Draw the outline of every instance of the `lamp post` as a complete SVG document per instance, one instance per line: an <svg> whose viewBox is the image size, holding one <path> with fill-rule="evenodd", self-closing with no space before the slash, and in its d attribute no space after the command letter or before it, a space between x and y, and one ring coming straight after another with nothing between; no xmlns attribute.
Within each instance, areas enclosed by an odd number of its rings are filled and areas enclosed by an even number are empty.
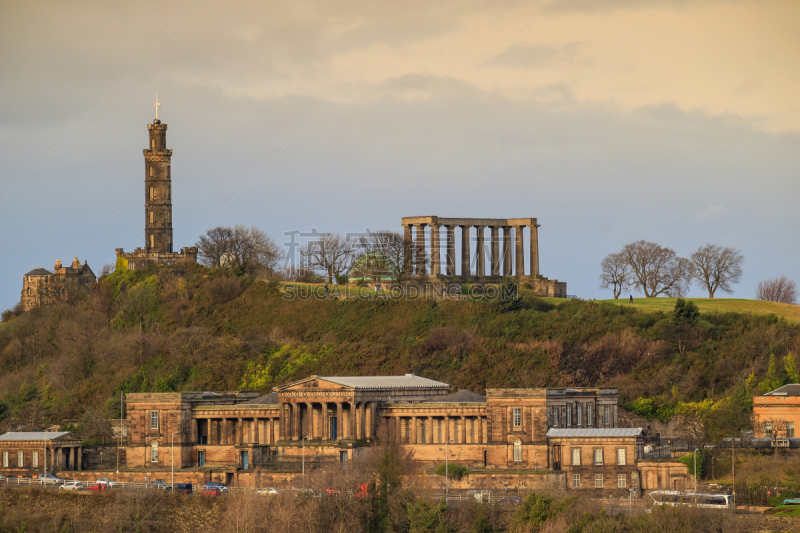
<svg viewBox="0 0 800 533"><path fill-rule="evenodd" d="M305 488L305 478L304 457L304 441L309 438L307 437L309 436L303 436L301 440L302 460L302 472L303 488Z"/></svg>
<svg viewBox="0 0 800 533"><path fill-rule="evenodd" d="M452 440L445 441L445 464L446 468L445 473L446 488L445 501L447 503L449 495L449 473L448 460L447 445L453 442Z"/></svg>
<svg viewBox="0 0 800 533"><path fill-rule="evenodd" d="M174 435L179 432L179 430L171 433L171 491L174 492Z"/></svg>
<svg viewBox="0 0 800 533"><path fill-rule="evenodd" d="M697 465L696 456L699 449L697 448L696 447L693 453L694 465L694 485L695 499L695 503L697 503Z"/></svg>

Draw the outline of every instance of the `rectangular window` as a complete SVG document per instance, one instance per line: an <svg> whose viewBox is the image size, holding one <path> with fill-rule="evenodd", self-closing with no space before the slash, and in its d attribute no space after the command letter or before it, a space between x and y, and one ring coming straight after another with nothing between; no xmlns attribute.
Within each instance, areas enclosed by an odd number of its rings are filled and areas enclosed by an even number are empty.
<svg viewBox="0 0 800 533"><path fill-rule="evenodd" d="M566 407L566 411L567 415L566 420L566 424L567 428L572 426L572 404L567 404Z"/></svg>
<svg viewBox="0 0 800 533"><path fill-rule="evenodd" d="M595 488L603 488L603 474L595 474L594 484Z"/></svg>
<svg viewBox="0 0 800 533"><path fill-rule="evenodd" d="M576 466L581 464L581 452L580 448L573 448L571 452L572 452L572 462L571 464Z"/></svg>
<svg viewBox="0 0 800 533"><path fill-rule="evenodd" d="M572 487L575 488L580 488L580 474L572 474Z"/></svg>
<svg viewBox="0 0 800 533"><path fill-rule="evenodd" d="M587 420L587 426L589 427L593 427L593 404L588 402L587 407L587 414L586 412Z"/></svg>
<svg viewBox="0 0 800 533"><path fill-rule="evenodd" d="M795 436L795 423L793 422L787 422L786 427L786 437L789 438L794 438Z"/></svg>
<svg viewBox="0 0 800 533"><path fill-rule="evenodd" d="M626 451L624 448L621 448L617 449L617 464L621 466L627 465L626 464Z"/></svg>
<svg viewBox="0 0 800 533"><path fill-rule="evenodd" d="M33 451L32 454L32 466L34 467L38 467L39 465L39 460L38 462L39 456L39 452L37 451Z"/></svg>
<svg viewBox="0 0 800 533"><path fill-rule="evenodd" d="M9 467L9 463L8 452L6 451L3 452L2 463L4 468L8 468Z"/></svg>
<svg viewBox="0 0 800 533"><path fill-rule="evenodd" d="M618 488L625 488L626 486L626 474L618 474Z"/></svg>
<svg viewBox="0 0 800 533"><path fill-rule="evenodd" d="M594 450L594 464L597 465L603 465L603 449L601 448L597 448L595 449Z"/></svg>
<svg viewBox="0 0 800 533"><path fill-rule="evenodd" d="M159 427L159 420L158 413L157 411L153 411L151 412L150 423L150 428L153 429L158 429Z"/></svg>
<svg viewBox="0 0 800 533"><path fill-rule="evenodd" d="M17 467L20 468L24 467L24 455L23 451L18 451L17 458Z"/></svg>
<svg viewBox="0 0 800 533"><path fill-rule="evenodd" d="M605 426L610 426L610 406L604 406L604 422Z"/></svg>
<svg viewBox="0 0 800 533"><path fill-rule="evenodd" d="M765 438L772 438L772 433L773 423L770 421L764 423L764 432Z"/></svg>
<svg viewBox="0 0 800 533"><path fill-rule="evenodd" d="M582 427L582 404L578 403L576 407L577 412L576 421L578 427Z"/></svg>
<svg viewBox="0 0 800 533"><path fill-rule="evenodd" d="M522 409L520 408L513 408L513 427L516 428L521 428L522 426Z"/></svg>
<svg viewBox="0 0 800 533"><path fill-rule="evenodd" d="M551 410L552 415L552 419L553 427L559 427L559 409L556 407L552 407L552 412Z"/></svg>

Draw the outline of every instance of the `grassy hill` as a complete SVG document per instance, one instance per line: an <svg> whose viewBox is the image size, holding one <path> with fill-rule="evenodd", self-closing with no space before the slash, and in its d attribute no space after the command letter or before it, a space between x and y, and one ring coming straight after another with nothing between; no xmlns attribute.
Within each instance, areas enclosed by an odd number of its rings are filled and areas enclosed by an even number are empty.
<svg viewBox="0 0 800 533"><path fill-rule="evenodd" d="M763 315L774 315L794 323L800 323L800 306L766 301L742 299L718 298L711 299L707 298L687 298L695 303L701 312L718 313L749 313ZM674 307L676 298L635 298L632 304L626 299L621 298L616 300L602 300L603 302L632 307L647 312L670 312Z"/></svg>
<svg viewBox="0 0 800 533"><path fill-rule="evenodd" d="M618 386L623 403L658 395L665 401L696 401L729 393L752 373L760 380L766 375L770 353L780 359L789 353L800 353L800 325L796 324L796 310L773 304L735 300L696 300L701 309L700 323L687 330L676 327L670 319L673 302L668 299L602 302L537 298L525 290L521 308L509 312L485 301L406 299L379 296L364 288L359 298L343 299L319 292L319 298L299 291L300 286L255 281L193 265L178 265L141 272L119 271L103 279L92 295L20 315L0 326L0 428L41 426L66 419L91 420L117 414L119 392L253 389L266 392L273 386L311 374L328 375L418 374L481 393L491 387Z"/></svg>

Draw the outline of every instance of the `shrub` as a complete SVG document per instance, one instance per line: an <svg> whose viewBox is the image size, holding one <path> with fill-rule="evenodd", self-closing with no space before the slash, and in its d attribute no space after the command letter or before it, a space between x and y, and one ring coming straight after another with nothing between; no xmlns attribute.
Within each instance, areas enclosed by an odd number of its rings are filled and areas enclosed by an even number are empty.
<svg viewBox="0 0 800 533"><path fill-rule="evenodd" d="M219 305L234 299L240 295L242 291L242 281L236 278L222 277L218 277L207 283L207 289L210 301L215 305Z"/></svg>
<svg viewBox="0 0 800 533"><path fill-rule="evenodd" d="M456 463L450 463L446 465L444 463L438 467L435 472L437 475L444 476L447 469L447 475L449 479L455 480L459 480L464 477L469 475L469 470L465 467Z"/></svg>
<svg viewBox="0 0 800 533"><path fill-rule="evenodd" d="M337 275L335 278L336 284L341 285L346 285L349 281L349 276L346 274L340 274L342 275Z"/></svg>
<svg viewBox="0 0 800 533"><path fill-rule="evenodd" d="M696 455L697 467L697 473L698 479L703 477L704 473L704 455L702 450L695 453L688 454L678 458L678 461L682 463L687 466L690 475L694 475L695 469L695 457Z"/></svg>

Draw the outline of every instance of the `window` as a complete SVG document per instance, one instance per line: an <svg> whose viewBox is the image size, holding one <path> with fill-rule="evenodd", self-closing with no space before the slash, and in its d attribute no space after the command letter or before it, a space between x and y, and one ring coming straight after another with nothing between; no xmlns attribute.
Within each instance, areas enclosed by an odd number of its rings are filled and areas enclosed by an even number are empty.
<svg viewBox="0 0 800 533"><path fill-rule="evenodd" d="M576 466L581 464L581 457L580 448L574 448L571 450L572 456L572 462L571 464Z"/></svg>
<svg viewBox="0 0 800 533"><path fill-rule="evenodd" d="M512 414L513 422L513 427L516 428L521 428L522 426L522 409L520 408L513 408Z"/></svg>
<svg viewBox="0 0 800 533"><path fill-rule="evenodd" d="M582 404L578 403L576 407L576 415L577 425L578 427L582 426Z"/></svg>
<svg viewBox="0 0 800 533"><path fill-rule="evenodd" d="M571 428L572 424L572 404L567 404L566 407L566 426Z"/></svg>
<svg viewBox="0 0 800 533"><path fill-rule="evenodd" d="M625 488L626 486L626 474L618 474L618 488Z"/></svg>
<svg viewBox="0 0 800 533"><path fill-rule="evenodd" d="M6 451L3 452L2 463L4 468L8 468L9 467L9 463L8 452Z"/></svg>
<svg viewBox="0 0 800 533"><path fill-rule="evenodd" d="M772 438L772 435L773 423L770 421L766 422L764 422L764 434L766 438Z"/></svg>
<svg viewBox="0 0 800 533"><path fill-rule="evenodd" d="M150 453L151 457L151 462L157 463L158 461L158 442L154 440L151 444L151 449Z"/></svg>
<svg viewBox="0 0 800 533"><path fill-rule="evenodd" d="M794 438L795 436L795 423L793 422L787 422L786 425L786 437L789 438Z"/></svg>
<svg viewBox="0 0 800 533"><path fill-rule="evenodd" d="M595 474L594 479L594 487L597 488L603 488L603 474Z"/></svg>
<svg viewBox="0 0 800 533"><path fill-rule="evenodd" d="M551 410L551 422L553 427L559 427L559 409L556 407L552 407Z"/></svg>
<svg viewBox="0 0 800 533"><path fill-rule="evenodd" d="M17 458L17 467L20 468L24 467L24 455L23 451L18 451Z"/></svg>
<svg viewBox="0 0 800 533"><path fill-rule="evenodd" d="M151 248L154 247L154 236L152 233L150 236L150 246Z"/></svg>
<svg viewBox="0 0 800 533"><path fill-rule="evenodd" d="M149 175L151 178L154 177L154 170L152 166L150 166L149 169Z"/></svg>
<svg viewBox="0 0 800 533"><path fill-rule="evenodd" d="M151 140L151 149L155 149L155 140L153 137Z"/></svg>
<svg viewBox="0 0 800 533"><path fill-rule="evenodd" d="M155 190L153 186L150 186L149 189L149 196L150 200L155 200L156 198L155 194Z"/></svg>
<svg viewBox="0 0 800 533"><path fill-rule="evenodd" d="M621 465L626 465L626 451L624 448L621 448L617 449L617 464L623 466Z"/></svg>
<svg viewBox="0 0 800 533"><path fill-rule="evenodd" d="M593 411L593 404L588 402L587 407L587 413L586 411L587 422L586 422L588 427L593 427L593 421L592 417Z"/></svg>
<svg viewBox="0 0 800 533"><path fill-rule="evenodd" d="M149 212L149 222L152 224L154 221L154 214L152 210L150 211Z"/></svg>
<svg viewBox="0 0 800 533"><path fill-rule="evenodd" d="M27 295L30 296L32 295L32 290L29 286L27 289Z"/></svg>
<svg viewBox="0 0 800 533"><path fill-rule="evenodd" d="M513 458L514 462L522 462L522 448L520 439L515 439L513 446Z"/></svg>
<svg viewBox="0 0 800 533"><path fill-rule="evenodd" d="M153 429L158 429L159 427L159 421L158 412L156 411L151 411L150 420L150 428Z"/></svg>
<svg viewBox="0 0 800 533"><path fill-rule="evenodd" d="M580 474L572 474L572 487L575 488L580 488Z"/></svg>
<svg viewBox="0 0 800 533"><path fill-rule="evenodd" d="M39 456L39 452L37 451L33 451L32 454L32 465L34 468L39 466L39 460L38 462Z"/></svg>
<svg viewBox="0 0 800 533"><path fill-rule="evenodd" d="M603 449L601 448L595 448L594 451L594 464L597 465L603 465Z"/></svg>
<svg viewBox="0 0 800 533"><path fill-rule="evenodd" d="M609 426L610 424L610 406L604 406L604 422L605 426Z"/></svg>

